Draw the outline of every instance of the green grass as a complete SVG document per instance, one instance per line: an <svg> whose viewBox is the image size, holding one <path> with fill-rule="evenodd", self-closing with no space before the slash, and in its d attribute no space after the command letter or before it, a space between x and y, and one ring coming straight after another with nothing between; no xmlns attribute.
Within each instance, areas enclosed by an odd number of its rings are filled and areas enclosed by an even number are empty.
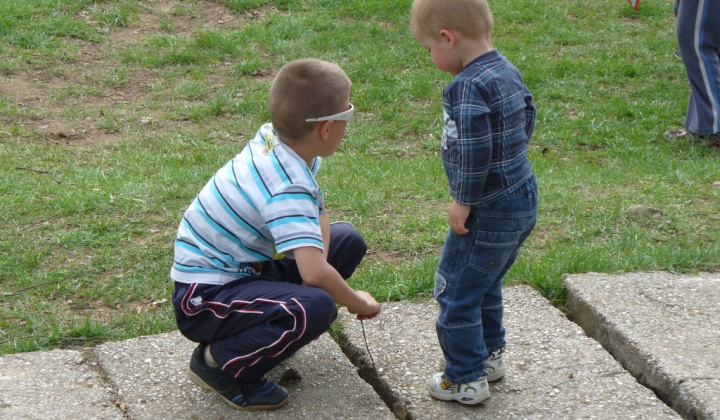
<svg viewBox="0 0 720 420"><path fill-rule="evenodd" d="M441 90L451 77L435 69L427 53L410 37L407 14L411 1L230 0L199 4L189 0L165 0L151 8L136 0L6 0L0 8L0 353L92 344L175 329L169 277L175 231L185 209L213 172L236 154L267 118L267 91L275 71L288 60L311 56L339 63L353 80L351 99L358 111L339 153L325 160L319 177L332 219L351 221L365 236L371 251L350 283L371 292L379 301L425 299L431 295L434 270L447 229L448 189L437 150L441 128ZM515 0L493 3L495 19L494 45L519 68L536 101L539 116L529 152L540 187L539 223L505 282L532 284L560 308L565 301L561 278L565 273L658 270L685 272L720 268L718 213L720 206L720 153L692 144L663 142L662 131L682 125L689 89L681 62L671 57L676 45L670 0L644 3L637 13L623 0L556 2L545 0ZM659 209L663 214L638 221L625 212L635 203Z"/></svg>

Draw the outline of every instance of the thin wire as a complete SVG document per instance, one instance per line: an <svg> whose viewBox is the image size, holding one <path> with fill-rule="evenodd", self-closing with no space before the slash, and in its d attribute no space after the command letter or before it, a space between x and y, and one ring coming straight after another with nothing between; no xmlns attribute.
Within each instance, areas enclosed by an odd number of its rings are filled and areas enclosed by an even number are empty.
<svg viewBox="0 0 720 420"><path fill-rule="evenodd" d="M371 353L369 349L367 338L364 326L363 320L361 320L361 324L363 335L364 340L367 352L371 360L373 367L374 371L376 368L375 363Z"/></svg>

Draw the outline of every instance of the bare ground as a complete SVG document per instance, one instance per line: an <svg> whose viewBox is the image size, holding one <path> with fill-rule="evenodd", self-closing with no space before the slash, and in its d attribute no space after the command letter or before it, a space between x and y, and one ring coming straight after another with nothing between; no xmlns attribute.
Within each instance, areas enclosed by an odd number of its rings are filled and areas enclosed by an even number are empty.
<svg viewBox="0 0 720 420"><path fill-rule="evenodd" d="M153 131L195 130L191 123L164 118L165 109L148 106L153 97L152 87L160 82L158 70L132 66L123 66L118 52L140 43L153 34L162 33L180 37L189 37L199 28L207 30L231 30L239 28L246 22L263 18L267 11L263 9L240 13L230 10L220 1L198 1L188 8L188 2L171 0L142 0L142 10L137 18L124 27L104 27L92 18L89 10L82 10L73 17L109 32L100 44L76 39L65 39L74 55L70 60L55 62L47 65L0 73L0 94L8 99L17 112L7 115L0 115L0 139L13 134L27 140L37 140L82 147L116 143L129 133L134 125L153 123ZM222 85L224 77L221 64L208 81L211 85ZM121 83L111 83L115 70L121 68L127 72ZM112 123L107 122L108 115L112 115Z"/></svg>

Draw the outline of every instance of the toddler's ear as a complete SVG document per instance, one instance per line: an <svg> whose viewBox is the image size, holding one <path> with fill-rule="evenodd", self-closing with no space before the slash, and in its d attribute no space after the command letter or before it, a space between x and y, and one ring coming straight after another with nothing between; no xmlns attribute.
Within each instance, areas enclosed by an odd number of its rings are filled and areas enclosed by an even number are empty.
<svg viewBox="0 0 720 420"><path fill-rule="evenodd" d="M451 47L455 46L456 41L456 37L454 33L450 30L446 29L441 29L439 32L439 36Z"/></svg>

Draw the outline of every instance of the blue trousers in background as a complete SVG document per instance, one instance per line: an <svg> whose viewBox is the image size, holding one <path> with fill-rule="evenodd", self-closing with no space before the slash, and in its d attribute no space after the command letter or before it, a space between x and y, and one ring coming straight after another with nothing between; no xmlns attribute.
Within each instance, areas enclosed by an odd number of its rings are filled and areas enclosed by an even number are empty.
<svg viewBox="0 0 720 420"><path fill-rule="evenodd" d="M720 0L676 0L674 7L677 17L677 37L680 50L690 84L691 92L685 120L685 127L690 131L699 135L708 135L720 132Z"/></svg>

